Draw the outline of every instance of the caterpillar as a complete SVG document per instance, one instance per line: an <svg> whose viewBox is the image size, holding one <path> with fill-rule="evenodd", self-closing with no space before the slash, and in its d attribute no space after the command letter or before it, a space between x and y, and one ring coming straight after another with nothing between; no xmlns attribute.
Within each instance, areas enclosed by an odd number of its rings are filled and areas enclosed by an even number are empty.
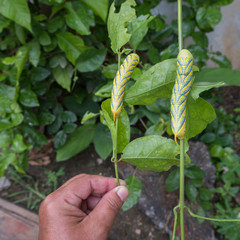
<svg viewBox="0 0 240 240"><path fill-rule="evenodd" d="M193 62L193 56L188 50L184 49L179 52L179 53L177 57L177 75L175 84L173 88L171 99L171 125L175 140L175 141L178 146L177 139L177 138L181 140L185 138L186 126L186 108L187 96L190 91L193 80L193 68L192 70Z"/></svg>
<svg viewBox="0 0 240 240"><path fill-rule="evenodd" d="M116 117L117 118L118 118L121 112L123 103L123 98L127 81L129 80L134 69L137 65L139 62L139 56L134 53L127 56L123 63L120 67L113 81L113 84L111 98L111 110L113 114L114 122Z"/></svg>

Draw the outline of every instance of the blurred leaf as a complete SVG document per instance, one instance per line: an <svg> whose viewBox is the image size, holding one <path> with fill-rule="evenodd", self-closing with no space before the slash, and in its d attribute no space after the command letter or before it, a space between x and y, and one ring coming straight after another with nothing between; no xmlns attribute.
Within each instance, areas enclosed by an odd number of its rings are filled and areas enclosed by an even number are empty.
<svg viewBox="0 0 240 240"><path fill-rule="evenodd" d="M126 185L129 191L129 195L127 199L124 203L122 207L122 210L125 211L129 210L131 208L136 204L137 204L141 195L142 188L142 184L140 180L138 180L135 176L131 176L125 179Z"/></svg>
<svg viewBox="0 0 240 240"><path fill-rule="evenodd" d="M78 57L79 57L80 53L87 49L87 48L85 45L83 40L78 36L71 34L73 33L67 32L62 32L57 34L58 42L60 48L65 52L66 56L73 65L75 65L75 62Z"/></svg>
<svg viewBox="0 0 240 240"><path fill-rule="evenodd" d="M32 126L36 126L40 124L39 123L37 116L31 111L33 110L29 110L25 109L24 112L24 122Z"/></svg>
<svg viewBox="0 0 240 240"><path fill-rule="evenodd" d="M194 32L192 35L192 37L196 44L200 46L200 47L207 48L208 46L208 38L204 32L200 31L201 32Z"/></svg>
<svg viewBox="0 0 240 240"><path fill-rule="evenodd" d="M170 173L166 179L165 185L168 192L172 192L178 189L179 187L180 175L179 168L175 168L174 170L170 172Z"/></svg>
<svg viewBox="0 0 240 240"><path fill-rule="evenodd" d="M225 56L221 55L220 57L213 57L210 59L219 65L219 67L223 68L227 68L232 69L232 65L230 60Z"/></svg>
<svg viewBox="0 0 240 240"><path fill-rule="evenodd" d="M20 153L26 150L27 149L27 145L24 142L23 136L19 134L16 134L14 137L12 144L12 150L17 153Z"/></svg>
<svg viewBox="0 0 240 240"><path fill-rule="evenodd" d="M73 6L71 2L66 2L65 4L65 8L69 11L68 12L65 16L67 24L70 28L74 30L81 35L86 35L90 34L89 26L88 17L86 10L83 6L82 4L78 4L77 9L74 7Z"/></svg>
<svg viewBox="0 0 240 240"><path fill-rule="evenodd" d="M62 68L58 66L59 67L54 68L52 74L53 72L53 75L59 85L62 86L62 87L70 92L71 81L71 77L68 73L66 68Z"/></svg>
<svg viewBox="0 0 240 240"><path fill-rule="evenodd" d="M41 125L48 125L52 124L55 120L56 117L52 114L51 114L49 110L45 109L41 109L41 110L38 116L40 126Z"/></svg>
<svg viewBox="0 0 240 240"><path fill-rule="evenodd" d="M112 151L113 147L112 146L111 134L108 128L104 125L100 123L101 124L98 124L94 134L93 141L95 149L99 156L104 160L109 156Z"/></svg>
<svg viewBox="0 0 240 240"><path fill-rule="evenodd" d="M10 144L12 139L11 140L11 135L10 133L6 131L2 131L0 137L0 148L4 148L6 147Z"/></svg>
<svg viewBox="0 0 240 240"><path fill-rule="evenodd" d="M84 115L81 121L81 125L82 124L86 123L89 119L93 118L99 115L99 113L94 113L87 111Z"/></svg>
<svg viewBox="0 0 240 240"><path fill-rule="evenodd" d="M208 144L216 140L216 134L215 134L211 132L206 132L205 134L201 136L201 141L207 144Z"/></svg>
<svg viewBox="0 0 240 240"><path fill-rule="evenodd" d="M37 68L33 68L31 72L31 79L34 81L38 82L46 79L51 73L48 69L40 67L35 67Z"/></svg>
<svg viewBox="0 0 240 240"><path fill-rule="evenodd" d="M95 127L94 125L85 125L77 128L74 132L69 135L66 142L63 146L58 149L56 159L57 162L66 160L74 156L82 151L88 147L92 141L94 135Z"/></svg>
<svg viewBox="0 0 240 240"><path fill-rule="evenodd" d="M39 42L42 46L46 46L51 44L51 38L47 31L41 31L39 36L38 38Z"/></svg>
<svg viewBox="0 0 240 240"><path fill-rule="evenodd" d="M97 90L95 93L96 97L97 96L106 98L111 97L111 94L113 83L114 82L110 81L109 82L102 86L98 89Z"/></svg>
<svg viewBox="0 0 240 240"><path fill-rule="evenodd" d="M62 121L68 123L75 122L77 119L76 115L74 115L76 114L70 111L64 111L63 113L62 111L61 117Z"/></svg>
<svg viewBox="0 0 240 240"><path fill-rule="evenodd" d="M17 50L15 61L15 65L17 69L17 77L16 75L17 82L19 80L24 66L28 57L29 52L29 48L25 46L21 47Z"/></svg>
<svg viewBox="0 0 240 240"><path fill-rule="evenodd" d="M207 8L206 17L207 21L212 28L213 28L221 21L222 15L220 9L214 6L211 6Z"/></svg>
<svg viewBox="0 0 240 240"><path fill-rule="evenodd" d="M128 27L128 33L130 33L132 35L129 42L132 48L136 50L139 44L147 33L148 29L148 23L152 21L155 17L155 16L146 15L142 15L140 16L129 24Z"/></svg>
<svg viewBox="0 0 240 240"><path fill-rule="evenodd" d="M205 177L205 173L197 166L192 166L185 169L185 176L191 179L203 179L201 178Z"/></svg>
<svg viewBox="0 0 240 240"><path fill-rule="evenodd" d="M97 0L99 1L91 0L82 0L82 2L83 2L87 5L93 10L95 14L99 16L105 23L106 21L106 20L108 12L108 0Z"/></svg>
<svg viewBox="0 0 240 240"><path fill-rule="evenodd" d="M107 51L107 49L100 49L90 48L81 53L79 57L76 61L76 68L81 72L91 72L99 68L103 63L105 59Z"/></svg>
<svg viewBox="0 0 240 240"><path fill-rule="evenodd" d="M198 9L196 15L196 21L200 29L201 29L207 32L211 30L211 27L207 20L207 16L206 18L207 13L207 9L205 7L201 7L199 8Z"/></svg>
<svg viewBox="0 0 240 240"><path fill-rule="evenodd" d="M107 25L109 37L111 41L111 47L114 53L117 53L119 49L129 41L131 37L131 34L127 33L127 29L126 25L136 19L136 16L135 9L133 8L136 4L134 0L129 0L121 4L120 12L116 13L115 3L113 2L110 8L109 13Z"/></svg>
<svg viewBox="0 0 240 240"><path fill-rule="evenodd" d="M61 130L62 131L60 131L55 135L54 140L54 147L57 149L61 147L65 144L67 137L66 133L65 132Z"/></svg>
<svg viewBox="0 0 240 240"><path fill-rule="evenodd" d="M74 132L75 128L76 130L77 125L74 123L67 123L63 126L63 130L64 132L69 134L70 133Z"/></svg>
<svg viewBox="0 0 240 240"><path fill-rule="evenodd" d="M118 125L117 144L117 153L121 153L130 140L130 124L128 115L124 108L122 108L122 111L118 119ZM107 125L111 133L113 145L113 147L116 146L116 132L115 123L113 120L113 116L111 110L111 101L112 100L108 99L101 104L101 108L104 116L105 122L104 124Z"/></svg>
<svg viewBox="0 0 240 240"><path fill-rule="evenodd" d="M102 71L103 75L107 78L113 79L115 76L118 69L118 64L110 64L106 66L103 66L103 70Z"/></svg>
<svg viewBox="0 0 240 240"><path fill-rule="evenodd" d="M200 199L204 201L208 201L212 199L213 196L210 190L206 188L200 188L199 191L199 195Z"/></svg>
<svg viewBox="0 0 240 240"><path fill-rule="evenodd" d="M12 20L18 24L26 28L31 32L31 17L27 2L26 0L0 0L0 4L1 8L0 9L0 13L7 18L8 18Z"/></svg>
<svg viewBox="0 0 240 240"><path fill-rule="evenodd" d="M0 16L0 32L1 34L3 30L9 26L10 22L10 20L2 16Z"/></svg>
<svg viewBox="0 0 240 240"><path fill-rule="evenodd" d="M129 143L125 148L122 155L121 160L128 162L134 165L138 168L142 170L148 170L160 172L169 170L173 165L179 165L180 161L177 157L180 153L180 149L173 140L162 137L160 136L154 135L152 136L147 136L138 138ZM187 162L190 161L189 157L186 154Z"/></svg>
<svg viewBox="0 0 240 240"><path fill-rule="evenodd" d="M39 102L37 97L35 93L32 90L28 89L23 89L25 88L21 89L20 94L20 103L25 106L28 107L35 107L39 106Z"/></svg>
<svg viewBox="0 0 240 240"><path fill-rule="evenodd" d="M186 20L184 21L183 22L183 26L182 24L183 32L183 37L185 38L189 36L192 36L193 33L195 28L195 21L191 20Z"/></svg>
<svg viewBox="0 0 240 240"><path fill-rule="evenodd" d="M25 29L21 26L15 23L15 32L18 39L23 46L26 42L26 34Z"/></svg>
<svg viewBox="0 0 240 240"><path fill-rule="evenodd" d="M30 144L32 144L37 148L41 147L40 146L48 143L47 138L42 134L34 128L30 126L26 125L23 125L22 128L23 133L24 131L24 135L27 135L29 139L28 139Z"/></svg>
<svg viewBox="0 0 240 240"><path fill-rule="evenodd" d="M29 50L30 48L29 55L29 60L32 64L34 67L38 67L37 66L40 60L41 52L40 46L38 42L33 42L29 43Z"/></svg>
<svg viewBox="0 0 240 240"><path fill-rule="evenodd" d="M240 71L233 70L224 68L206 68L202 70L200 71L202 72L196 73L195 78L195 82L212 82L210 83L222 82L226 85L224 86L240 86L240 80L239 82L240 76Z"/></svg>
<svg viewBox="0 0 240 240"><path fill-rule="evenodd" d="M187 182L185 187L185 191L187 198L191 201L196 201L197 194L197 190L196 187L189 182Z"/></svg>
<svg viewBox="0 0 240 240"><path fill-rule="evenodd" d="M65 23L64 19L62 15L59 15L49 20L48 24L47 28L48 26L48 32L53 33L54 33L59 29L63 28L63 27Z"/></svg>

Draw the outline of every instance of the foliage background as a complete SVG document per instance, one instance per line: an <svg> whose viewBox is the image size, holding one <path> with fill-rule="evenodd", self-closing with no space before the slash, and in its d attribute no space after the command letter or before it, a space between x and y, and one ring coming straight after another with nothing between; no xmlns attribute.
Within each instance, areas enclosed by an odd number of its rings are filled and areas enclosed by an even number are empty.
<svg viewBox="0 0 240 240"><path fill-rule="evenodd" d="M117 52L121 49L126 55L129 49L133 49L140 55L141 64L134 72L128 87L135 86L126 92L126 110L130 117L131 134L159 135L172 134L169 123L169 99L157 99L167 97L164 91L152 98L140 96L142 89L140 84L146 80L153 69L160 66L164 69L169 68L174 65L174 59L178 53L177 38L177 21L173 20L170 24L166 24L166 17L162 15L153 16L149 13L161 0L147 0L142 2L127 0L121 9L122 1L115 1L115 5L108 11L113 1L103 0L78 0L74 1L54 0L34 0L30 1L22 0L0 0L0 122L0 146L1 150L0 163L0 176L12 164L19 172L24 173L28 167L28 156L30 149L39 149L53 139L58 161L66 160L88 147L92 141L96 151L102 159L106 159L112 152L112 144L110 132L104 123L103 114L100 110L102 102L111 95L112 82L117 70ZM209 59L219 65L220 69L205 69L196 76L196 87L192 94L193 99L197 100L199 110L208 107L205 117L209 116L208 122L212 121L215 116L214 110L198 95L203 91L223 85L237 85L239 73L231 70L231 62L219 52L208 52L208 39L206 33L211 32L222 18L220 7L230 4L234 0L202 0L198 1L186 0L183 7L183 37L192 39L191 44L184 46L192 52L196 64L201 70ZM213 152L214 157L222 157L222 152L227 150ZM206 127L206 123L201 130L196 130L189 138L201 132ZM214 143L211 149L217 149ZM203 86L202 81L209 82ZM113 40L118 33L118 38ZM172 0L168 2L177 2Z"/></svg>

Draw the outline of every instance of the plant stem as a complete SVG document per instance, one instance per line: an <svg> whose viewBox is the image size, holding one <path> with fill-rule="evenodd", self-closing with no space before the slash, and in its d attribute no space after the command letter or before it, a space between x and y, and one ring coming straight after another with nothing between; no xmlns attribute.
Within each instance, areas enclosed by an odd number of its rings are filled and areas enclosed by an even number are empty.
<svg viewBox="0 0 240 240"><path fill-rule="evenodd" d="M183 38L182 23L182 0L178 0L178 37L179 51L181 51L183 47Z"/></svg>
<svg viewBox="0 0 240 240"><path fill-rule="evenodd" d="M120 186L119 179L118 170L118 166L117 161L118 163L117 154L117 147L118 131L118 118L116 118L115 130L116 132L115 147L113 143L113 159L115 170L115 174L117 182L117 186ZM120 68L121 52L118 52L118 71Z"/></svg>
<svg viewBox="0 0 240 240"><path fill-rule="evenodd" d="M117 147L118 131L118 118L116 118L116 126L115 124L116 130L116 138L115 143L114 156L114 160L115 174L117 181L117 186L120 186L119 179L118 171L118 167L117 162L118 162L117 155Z"/></svg>
<svg viewBox="0 0 240 240"><path fill-rule="evenodd" d="M185 239L184 226L184 210L185 206L184 201L184 151L184 140L180 140L180 186L179 199L180 217L181 236L181 240L183 240Z"/></svg>
<svg viewBox="0 0 240 240"><path fill-rule="evenodd" d="M175 235L177 226L178 218L178 214L176 210L177 210L178 207L179 209L179 205L175 206L173 210L174 214L174 226L173 230L172 239L173 240L175 239Z"/></svg>

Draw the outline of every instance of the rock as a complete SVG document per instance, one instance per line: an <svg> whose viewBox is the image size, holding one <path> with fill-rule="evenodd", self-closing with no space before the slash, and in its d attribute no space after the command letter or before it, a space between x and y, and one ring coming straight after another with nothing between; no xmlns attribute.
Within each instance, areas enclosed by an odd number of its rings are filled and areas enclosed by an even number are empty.
<svg viewBox="0 0 240 240"><path fill-rule="evenodd" d="M174 221L173 208L178 204L179 194L178 190L168 193L165 189L165 181L169 173L167 172L158 173L150 171L146 171L136 170L136 177L142 181L142 193L137 207L144 212L159 228L169 234L172 234L172 232ZM206 174L205 180L206 182L205 187L212 187L215 180L215 169L211 162L207 147L203 143L197 142L192 142L190 145L190 150L189 155L194 163L202 169ZM186 239L191 240L215 240L214 230L210 222L205 221L201 224L199 224L196 218L193 218L185 211L185 225ZM124 178L132 175L134 171L133 165L121 163L123 164L119 164L120 172ZM198 208L198 205L192 202L186 200L186 205L190 207L194 213ZM177 235L179 237L180 232L178 228Z"/></svg>
<svg viewBox="0 0 240 240"><path fill-rule="evenodd" d="M2 190L7 188L11 186L11 182L4 176L0 178L0 191L2 191Z"/></svg>

